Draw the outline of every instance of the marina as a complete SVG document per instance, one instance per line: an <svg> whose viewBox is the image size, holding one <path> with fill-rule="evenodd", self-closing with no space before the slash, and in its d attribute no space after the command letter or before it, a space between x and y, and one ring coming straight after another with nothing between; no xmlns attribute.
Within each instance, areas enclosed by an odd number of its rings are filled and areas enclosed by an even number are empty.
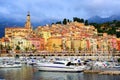
<svg viewBox="0 0 120 80"><path fill-rule="evenodd" d="M0 0L0 58L0 80L120 80L120 8L120 0L62 0L6 0Z"/></svg>
<svg viewBox="0 0 120 80"><path fill-rule="evenodd" d="M92 66L96 63L94 62L100 62L96 60L87 60L81 57L82 56L77 57L73 56L69 57L71 56L65 58L61 56L44 56L46 57L40 56L36 56L24 57L20 56L19 58L13 57L0 57L0 62L4 61L17 62L21 63L21 66L19 67L8 67L4 66L0 68L0 79L3 80L100 80L105 78L105 80L119 80L120 76L120 68L118 67L110 66L111 64L114 65L110 62L108 62L109 64L109 66L106 65L105 67L97 66L97 69L96 66ZM101 65L105 65L106 64L105 62L101 62L104 63ZM82 65L78 65L78 63L80 64ZM107 60L105 61L107 62ZM115 63L117 63L116 61ZM68 64L69 62L69 66ZM63 64L64 63L66 64ZM77 69L74 69L75 68Z"/></svg>
<svg viewBox="0 0 120 80"><path fill-rule="evenodd" d="M50 25L48 24L44 26L38 26L35 30L31 24L31 18L29 10L28 13L26 17L26 22L24 26L22 27L16 26L18 27L5 27L5 32L4 37L0 38L0 80L91 80L103 80L101 79L110 80L118 80L120 77L119 78L120 72L120 38L116 35L112 33L112 34L105 32L99 32L100 30L95 25L91 25L84 23L84 19L83 18L82 22L78 21L82 19L77 18L73 18L73 21L68 22L60 24L54 24L54 23ZM63 23L65 20L64 18Z"/></svg>

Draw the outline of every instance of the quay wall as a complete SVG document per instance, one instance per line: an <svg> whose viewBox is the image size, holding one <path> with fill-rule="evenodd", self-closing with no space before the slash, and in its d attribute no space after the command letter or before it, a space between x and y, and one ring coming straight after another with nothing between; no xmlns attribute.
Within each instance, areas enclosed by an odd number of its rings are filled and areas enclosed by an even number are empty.
<svg viewBox="0 0 120 80"><path fill-rule="evenodd" d="M16 57L16 55L20 57L23 56L29 57L30 56L39 57L43 57L50 58L48 57L53 58L51 57L56 58L54 57L59 58L80 58L85 60L89 59L96 60L111 60L113 56L111 55L103 55L105 56L101 55L89 55L91 56L87 55L45 55L41 54L43 55L37 54L0 54L0 57ZM114 56L114 59L116 59L120 58L120 56Z"/></svg>

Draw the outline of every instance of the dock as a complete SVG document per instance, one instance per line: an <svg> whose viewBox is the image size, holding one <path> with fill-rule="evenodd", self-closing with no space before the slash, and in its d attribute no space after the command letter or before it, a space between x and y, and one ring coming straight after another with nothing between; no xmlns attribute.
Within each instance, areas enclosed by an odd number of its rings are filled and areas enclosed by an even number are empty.
<svg viewBox="0 0 120 80"><path fill-rule="evenodd" d="M120 75L120 71L103 71L98 74L109 75Z"/></svg>
<svg viewBox="0 0 120 80"><path fill-rule="evenodd" d="M84 70L84 74L85 73L97 74L103 71L99 70Z"/></svg>
<svg viewBox="0 0 120 80"><path fill-rule="evenodd" d="M84 73L92 74L96 74L107 75L120 75L120 71L116 71L104 70L85 70Z"/></svg>

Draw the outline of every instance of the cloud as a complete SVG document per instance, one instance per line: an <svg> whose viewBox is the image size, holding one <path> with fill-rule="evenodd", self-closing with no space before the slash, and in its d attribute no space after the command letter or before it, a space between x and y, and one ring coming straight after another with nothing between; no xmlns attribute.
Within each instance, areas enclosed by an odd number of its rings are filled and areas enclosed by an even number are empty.
<svg viewBox="0 0 120 80"><path fill-rule="evenodd" d="M31 14L31 19L32 17L33 21L40 21L44 19L60 19L67 18L72 19L73 16L84 18L88 18L92 16L98 15L103 17L110 16L116 14L120 14L120 0L0 0L0 16L5 16L11 18L22 20L24 20L26 16L28 10Z"/></svg>

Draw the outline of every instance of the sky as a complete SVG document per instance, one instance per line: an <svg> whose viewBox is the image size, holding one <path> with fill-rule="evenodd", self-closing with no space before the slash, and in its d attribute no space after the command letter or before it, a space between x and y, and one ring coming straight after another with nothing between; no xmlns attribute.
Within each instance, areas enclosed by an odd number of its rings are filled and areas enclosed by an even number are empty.
<svg viewBox="0 0 120 80"><path fill-rule="evenodd" d="M0 17L9 18L12 20L22 21L26 19L27 12L29 11L33 22L39 22L46 19L55 19L62 20L63 18L72 19L73 17L77 17L87 19L93 16L95 16L108 17L112 15L119 15L120 13L120 0L0 0Z"/></svg>

